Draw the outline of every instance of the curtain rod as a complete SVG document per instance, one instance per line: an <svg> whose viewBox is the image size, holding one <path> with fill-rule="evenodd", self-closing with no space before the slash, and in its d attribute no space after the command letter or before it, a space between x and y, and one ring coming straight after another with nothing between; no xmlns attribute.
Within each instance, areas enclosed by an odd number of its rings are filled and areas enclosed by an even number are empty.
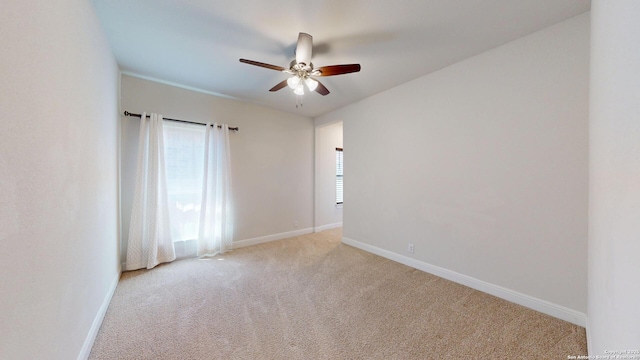
<svg viewBox="0 0 640 360"><path fill-rule="evenodd" d="M163 120L173 121L178 122L193 124L206 126L206 124L190 121L177 119L167 118L163 118ZM141 118L142 116L141 114L137 114L128 112L129 111L124 111L124 116L129 116ZM228 129L231 131L239 131L239 127L229 127ZM218 128L222 128L222 126L218 124ZM151 115L146 115L147 118L151 117L149 116Z"/></svg>

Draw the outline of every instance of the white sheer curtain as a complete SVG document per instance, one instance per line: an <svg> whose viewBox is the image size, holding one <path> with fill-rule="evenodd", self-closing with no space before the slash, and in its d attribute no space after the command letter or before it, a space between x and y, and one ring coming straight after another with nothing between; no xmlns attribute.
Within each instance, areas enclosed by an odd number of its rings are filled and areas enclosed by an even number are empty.
<svg viewBox="0 0 640 360"><path fill-rule="evenodd" d="M232 248L232 239L231 178L229 139L229 126L225 124L219 129L217 124L207 124L205 136L204 153L203 185L198 237L198 256L222 253Z"/></svg>
<svg viewBox="0 0 640 360"><path fill-rule="evenodd" d="M136 182L130 225L127 251L126 270L133 270L143 268L151 269L160 263L174 261L176 257L171 234L168 207L165 170L162 115L152 113L150 119L146 119L146 112L141 115Z"/></svg>

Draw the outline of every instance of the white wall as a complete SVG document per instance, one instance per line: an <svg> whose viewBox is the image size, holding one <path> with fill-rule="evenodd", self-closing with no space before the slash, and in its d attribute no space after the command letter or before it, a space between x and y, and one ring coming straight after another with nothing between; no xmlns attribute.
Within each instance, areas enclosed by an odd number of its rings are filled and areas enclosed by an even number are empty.
<svg viewBox="0 0 640 360"><path fill-rule="evenodd" d="M343 148L343 125L341 121L337 123L315 127L315 224L315 231L320 231L341 226L342 224L342 206L336 208L336 148Z"/></svg>
<svg viewBox="0 0 640 360"><path fill-rule="evenodd" d="M129 76L122 76L122 111L126 110L134 113L155 112L169 118L183 119L205 123L212 120L239 127L240 131L231 133L232 186L235 215L234 242L279 234L305 230L311 233L313 225L313 150L314 134L313 121L309 118L260 106L214 96ZM123 244L127 242L130 215L135 183L135 173L139 124L139 118L122 116L122 232ZM123 261L126 256L126 249L123 245Z"/></svg>
<svg viewBox="0 0 640 360"><path fill-rule="evenodd" d="M318 118L319 123L344 121L345 180L344 237L371 249L382 249L381 253L402 255L423 264L435 265L449 273L496 290L500 294L524 295L527 300L552 310L566 313L565 319L583 324L586 310L587 259L588 143L589 14L584 14L558 24ZM407 254L408 242L415 243L415 254Z"/></svg>
<svg viewBox="0 0 640 360"><path fill-rule="evenodd" d="M40 0L4 1L0 15L0 75L0 120L2 124L0 135L0 286L0 359L73 359L87 355L119 275L117 223L117 133L118 69L90 3L83 0L48 1Z"/></svg>
<svg viewBox="0 0 640 360"><path fill-rule="evenodd" d="M640 2L633 0L614 0L610 1L593 1L592 8L590 127L590 174L589 255L589 279L588 338L591 355L606 355L605 350L640 350L640 218L640 63Z"/></svg>

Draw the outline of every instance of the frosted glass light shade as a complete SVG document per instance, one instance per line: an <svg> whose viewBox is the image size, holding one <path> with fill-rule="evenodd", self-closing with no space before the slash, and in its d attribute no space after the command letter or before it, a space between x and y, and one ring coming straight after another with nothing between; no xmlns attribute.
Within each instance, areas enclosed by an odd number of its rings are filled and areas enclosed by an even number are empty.
<svg viewBox="0 0 640 360"><path fill-rule="evenodd" d="M292 89L296 89L299 84L301 79L297 76L293 76L289 78L288 77L287 82L288 86Z"/></svg>
<svg viewBox="0 0 640 360"><path fill-rule="evenodd" d="M307 78L306 80L305 78L305 82L310 91L315 91L318 85L318 82L315 80L311 78Z"/></svg>
<svg viewBox="0 0 640 360"><path fill-rule="evenodd" d="M304 95L304 88L303 84L300 84L295 88L294 93L298 95Z"/></svg>

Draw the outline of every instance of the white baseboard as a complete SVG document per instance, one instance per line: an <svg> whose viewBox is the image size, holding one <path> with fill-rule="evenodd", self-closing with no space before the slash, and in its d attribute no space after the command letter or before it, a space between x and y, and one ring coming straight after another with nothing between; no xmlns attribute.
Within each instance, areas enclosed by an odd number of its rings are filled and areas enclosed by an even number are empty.
<svg viewBox="0 0 640 360"><path fill-rule="evenodd" d="M314 232L318 232L331 229L338 228L343 226L343 223L341 222L337 222L339 223L328 224L316 227L314 227Z"/></svg>
<svg viewBox="0 0 640 360"><path fill-rule="evenodd" d="M586 330L587 350L587 354L585 355L589 355L591 354L595 355L593 351L592 350L592 343L590 333L589 317L586 317L586 327L585 325Z"/></svg>
<svg viewBox="0 0 640 360"><path fill-rule="evenodd" d="M121 271L118 272L113 280L107 293L99 310L95 317L91 327L80 352L77 359L80 360L86 360L89 356L93 345L106 313L109 305L114 293L120 278Z"/></svg>
<svg viewBox="0 0 640 360"><path fill-rule="evenodd" d="M233 242L233 249L264 243L303 235L308 234L313 232L313 228L307 228L303 229L281 233L252 238Z"/></svg>
<svg viewBox="0 0 640 360"><path fill-rule="evenodd" d="M585 328L586 322L586 314L537 298L465 275L418 260L348 238L343 236L342 242L346 244L400 263L469 287L526 307Z"/></svg>

